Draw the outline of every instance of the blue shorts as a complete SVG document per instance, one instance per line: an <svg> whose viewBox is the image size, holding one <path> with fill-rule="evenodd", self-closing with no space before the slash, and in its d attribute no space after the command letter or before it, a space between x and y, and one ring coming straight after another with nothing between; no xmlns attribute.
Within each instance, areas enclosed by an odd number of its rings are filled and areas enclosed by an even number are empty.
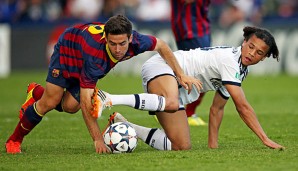
<svg viewBox="0 0 298 171"><path fill-rule="evenodd" d="M66 91L70 92L73 97L80 103L80 82L78 79L70 78L66 78L64 77L64 73L65 69L60 66L59 59L60 55L59 52L59 48L57 44L55 47L55 49L53 55L52 55L50 63L47 77L46 81L61 87L66 89Z"/></svg>
<svg viewBox="0 0 298 171"><path fill-rule="evenodd" d="M202 47L210 47L211 45L211 36L209 35L205 35L205 36L197 38L187 39L180 41L176 42L177 46L178 49L181 50L188 50L197 48Z"/></svg>

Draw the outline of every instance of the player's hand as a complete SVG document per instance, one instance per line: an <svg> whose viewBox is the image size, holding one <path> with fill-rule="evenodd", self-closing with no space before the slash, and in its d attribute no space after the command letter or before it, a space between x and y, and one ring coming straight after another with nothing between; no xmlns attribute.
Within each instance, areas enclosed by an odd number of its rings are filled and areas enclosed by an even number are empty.
<svg viewBox="0 0 298 171"><path fill-rule="evenodd" d="M285 147L281 146L283 145L280 145L269 139L267 139L267 140L263 142L267 147L274 149L285 150Z"/></svg>
<svg viewBox="0 0 298 171"><path fill-rule="evenodd" d="M102 140L97 140L93 142L95 143L94 144L96 152L97 153L101 154L102 153L112 153L110 151L106 146Z"/></svg>
<svg viewBox="0 0 298 171"><path fill-rule="evenodd" d="M178 77L177 78L178 81L180 85L184 87L187 91L188 89L188 93L189 95L192 90L193 85L192 87L193 84L197 89L199 92L202 88L202 82L199 80L191 76L189 76L184 74Z"/></svg>

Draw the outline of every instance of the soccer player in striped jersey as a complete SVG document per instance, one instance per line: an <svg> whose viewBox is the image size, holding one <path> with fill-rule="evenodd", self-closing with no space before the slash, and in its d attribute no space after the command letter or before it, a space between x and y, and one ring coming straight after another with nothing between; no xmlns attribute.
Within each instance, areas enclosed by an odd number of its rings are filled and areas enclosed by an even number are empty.
<svg viewBox="0 0 298 171"><path fill-rule="evenodd" d="M263 144L272 149L283 149L284 147L269 139L263 130L257 118L255 111L246 99L244 92L241 87L242 82L248 74L248 67L256 64L268 57L272 57L278 61L279 52L273 36L265 29L253 27L244 27L244 40L241 46L237 47L221 47L199 48L188 51L178 51L174 52L175 56L185 73L202 81L202 88L194 86L192 91L190 92L179 85L172 70L158 54L152 57L144 63L142 70L143 86L146 92L160 95L165 97L166 101L165 111L161 111L155 112L163 130L154 128L148 128L128 122L136 129L137 134L144 142L153 147L160 150L186 150L191 148L191 144L188 124L185 112L184 105L192 102L198 98L201 92L216 91L209 114L209 135L208 144L209 148L218 148L218 133L224 112L224 108L229 98L231 97L241 118L250 129L256 134ZM122 97L122 104L125 102L124 95L112 95L105 93L110 100L111 105L117 105ZM115 113L110 118L110 123L127 120L121 114Z"/></svg>
<svg viewBox="0 0 298 171"><path fill-rule="evenodd" d="M208 11L210 3L210 0L171 0L171 27L175 37L176 43L178 50L188 50L198 48L207 47L211 47L211 37L210 22L208 16ZM188 117L188 121L189 125L194 126L207 125L195 112L196 109L200 104L205 93L201 93L199 98L190 104L186 105L186 113Z"/></svg>
<svg viewBox="0 0 298 171"><path fill-rule="evenodd" d="M92 106L92 96L98 80L104 77L118 63L129 59L146 51L157 51L168 63L176 73L180 83L186 88L199 81L192 77L185 75L180 67L168 45L163 41L151 35L144 35L132 30L132 24L127 18L121 15L117 15L109 19L105 24L97 23L80 24L69 28L62 34L54 48L49 67L45 88L38 84L34 83L29 84L27 91L27 98L20 111L20 120L13 133L8 139L6 143L6 153L21 153L21 144L25 136L41 121L43 116L48 112L54 109L70 113L75 113L81 108L84 120L94 142L95 149L97 153L107 153L109 152L103 141L97 121L91 114ZM154 94L145 97L149 103L151 101L158 102L149 104L149 108L158 109L162 111L164 106L165 101L164 97Z"/></svg>

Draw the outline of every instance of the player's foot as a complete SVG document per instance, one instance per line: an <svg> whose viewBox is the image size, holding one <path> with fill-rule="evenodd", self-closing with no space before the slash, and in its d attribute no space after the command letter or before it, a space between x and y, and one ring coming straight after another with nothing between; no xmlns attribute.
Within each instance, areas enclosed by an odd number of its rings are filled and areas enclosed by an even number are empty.
<svg viewBox="0 0 298 171"><path fill-rule="evenodd" d="M25 113L26 109L36 101L33 97L33 90L37 87L41 85L34 82L33 82L29 84L28 83L27 93L27 97L25 102L21 107L21 108L19 112L19 116L20 120L22 118L24 113Z"/></svg>
<svg viewBox="0 0 298 171"><path fill-rule="evenodd" d="M188 117L188 124L191 126L205 126L208 124L199 117L195 114L194 114L190 117Z"/></svg>
<svg viewBox="0 0 298 171"><path fill-rule="evenodd" d="M96 88L95 89L92 97L93 107L91 114L94 118L98 118L101 117L102 112L105 108L109 107L109 109L112 105L111 99L108 97L111 96L107 93L103 91Z"/></svg>
<svg viewBox="0 0 298 171"><path fill-rule="evenodd" d="M10 140L5 144L6 148L6 152L10 154L14 154L21 153L21 143L19 142L15 142L11 140Z"/></svg>
<svg viewBox="0 0 298 171"><path fill-rule="evenodd" d="M127 122L127 119L121 114L117 112L115 112L111 115L110 116L108 120L108 123L103 132L104 133L107 128L114 123L121 122Z"/></svg>
<svg viewBox="0 0 298 171"><path fill-rule="evenodd" d="M117 112L115 112L111 115L110 116L109 121L110 125L114 123L121 122L127 122L127 119L121 114Z"/></svg>

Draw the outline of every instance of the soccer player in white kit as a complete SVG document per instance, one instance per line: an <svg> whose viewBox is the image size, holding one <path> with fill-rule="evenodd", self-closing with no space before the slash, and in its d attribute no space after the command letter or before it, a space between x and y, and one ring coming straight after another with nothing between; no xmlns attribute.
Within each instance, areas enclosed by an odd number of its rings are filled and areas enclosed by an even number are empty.
<svg viewBox="0 0 298 171"><path fill-rule="evenodd" d="M143 66L142 71L143 85L146 92L150 94L155 94L165 98L165 103L163 108L155 113L163 129L149 128L137 125L127 121L122 115L116 112L110 118L110 122L126 121L136 129L139 138L154 148L161 150L187 150L191 148L189 128L185 112L184 105L191 103L198 98L200 93L212 90L216 91L209 114L209 123L208 148L218 148L218 133L224 112L224 107L229 97L231 97L240 116L246 124L259 138L268 147L274 149L284 149L284 147L269 139L262 128L253 109L246 99L243 91L241 87L242 82L248 73L248 66L256 64L268 57L272 57L278 60L279 52L273 36L267 30L254 27L244 27L244 40L241 46L237 47L219 47L199 48L188 51L178 51L174 52L175 57L186 75L195 77L201 81L202 85L195 84L187 90L179 86L174 72L158 54L147 60ZM129 100L129 95L112 95L105 93L109 100L109 104L116 105L125 105L132 106L143 102L144 107L148 101L149 104L155 99ZM144 108L134 107L139 109L155 111L148 106ZM133 104L128 104L129 101L133 101Z"/></svg>

